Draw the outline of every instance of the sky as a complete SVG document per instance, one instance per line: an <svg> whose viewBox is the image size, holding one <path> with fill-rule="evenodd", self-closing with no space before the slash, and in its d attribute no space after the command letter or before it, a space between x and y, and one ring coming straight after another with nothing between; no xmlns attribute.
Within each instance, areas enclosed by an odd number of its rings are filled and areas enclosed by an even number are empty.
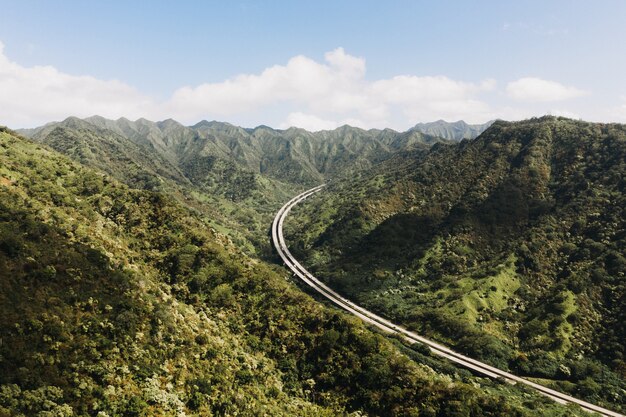
<svg viewBox="0 0 626 417"><path fill-rule="evenodd" d="M300 127L311 130L331 129L346 124L360 127L405 130L419 122L440 120L482 123L496 118L516 120L549 114L606 122L626 122L626 0L579 1L575 0L388 1L218 1L62 1L0 0L0 124L15 128L33 127L72 116L162 120L171 118L190 125L204 119L224 121L249 128L263 124L277 128Z"/></svg>

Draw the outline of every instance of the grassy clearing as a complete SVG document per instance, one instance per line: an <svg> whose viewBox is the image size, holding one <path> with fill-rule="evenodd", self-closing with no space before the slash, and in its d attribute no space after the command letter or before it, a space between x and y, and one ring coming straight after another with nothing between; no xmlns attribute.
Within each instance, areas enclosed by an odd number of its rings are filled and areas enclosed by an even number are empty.
<svg viewBox="0 0 626 417"><path fill-rule="evenodd" d="M482 279L476 279L471 277L461 278L457 283L461 290L467 293L462 298L451 303L450 308L452 312L458 315L463 315L468 322L473 324L483 319L483 315L487 314L498 313L507 308L509 300L514 294L520 286L520 281L515 270L515 255L510 255L505 264L499 265L500 269L496 275L486 277Z"/></svg>

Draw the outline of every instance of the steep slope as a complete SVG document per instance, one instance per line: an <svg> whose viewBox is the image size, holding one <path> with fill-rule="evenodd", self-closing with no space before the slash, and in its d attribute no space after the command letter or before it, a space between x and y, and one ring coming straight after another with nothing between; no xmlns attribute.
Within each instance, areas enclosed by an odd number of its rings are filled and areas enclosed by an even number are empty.
<svg viewBox="0 0 626 417"><path fill-rule="evenodd" d="M133 188L158 190L163 185L157 178L162 178L183 185L190 185L189 181L179 168L166 159L150 145L133 143L114 131L97 127L90 123L76 118L68 118L64 122L47 129L45 135L36 135L40 141L60 152L72 157L82 164L99 169L111 175L117 176Z"/></svg>
<svg viewBox="0 0 626 417"><path fill-rule="evenodd" d="M263 125L253 129L244 129L227 123L202 121L193 126L186 127L171 119L160 122L152 122L142 119L133 122L123 118L115 121L94 116L83 120L88 124L124 137L144 149L149 148L180 169L191 179L198 183L212 183L218 178L228 180L228 172L246 172L250 175L263 175L268 178L297 185L313 185L330 176L353 172L358 169L367 168L387 158L396 151L428 146L440 139L414 131L401 133L390 130L367 130L346 126L331 131L311 132L295 128L276 130ZM63 122L47 125L37 129L24 130L23 133L41 142L58 126L67 127L68 121L77 122L71 118Z"/></svg>
<svg viewBox="0 0 626 417"><path fill-rule="evenodd" d="M220 195L236 201L250 197L260 186L258 179L244 167L240 167L227 153L212 156L212 163L204 158L201 149L194 145L200 141L198 133L171 120L156 123L141 119L131 122L124 118L114 121L95 116L84 120L71 117L59 123L48 125L41 129L29 132L34 140L44 143L82 163L105 171L132 186L136 169L142 176L157 177L170 181L180 186L194 185L208 190L213 195ZM194 156L204 168L199 172L186 164L186 153Z"/></svg>
<svg viewBox="0 0 626 417"><path fill-rule="evenodd" d="M161 122L157 126L145 121L130 122L124 118L114 122L97 116L86 120L69 118L60 123L47 125L39 130L30 132L34 139L45 144L87 166L101 170L133 188L164 191L175 197L179 202L204 214L211 219L213 226L228 234L233 240L250 253L262 253L270 250L265 238L266 225L276 207L298 188L268 179L238 167L234 161L218 159L204 160L198 157L199 164L193 169L187 166L180 166L175 152L165 151L168 146L175 147L187 142L187 132L192 138L194 134L172 120Z"/></svg>
<svg viewBox="0 0 626 417"><path fill-rule="evenodd" d="M626 383L625 346L626 234L625 219L626 127L622 125L601 125L548 117L516 123L497 122L477 139L453 146L437 144L428 152L398 155L352 181L336 182L292 216L300 222L289 226L297 255L336 288L372 309L503 368L540 378L562 389L614 408L623 406Z"/></svg>
<svg viewBox="0 0 626 417"><path fill-rule="evenodd" d="M443 121L442 119L437 121L428 123L419 123L412 128L411 130L453 141L460 141L463 139L473 139L477 137L487 129L495 121L490 121L483 124L471 125L461 120L453 123Z"/></svg>
<svg viewBox="0 0 626 417"><path fill-rule="evenodd" d="M253 129L245 129L225 123L203 121L191 127L186 127L171 119L156 123L141 119L133 122L126 119L110 120L97 116L82 120L71 117L62 122L50 124L24 132L37 141L44 143L86 165L104 171L133 188L161 190L173 195L183 204L203 213L213 221L213 226L225 233L248 252L270 256L270 247L266 238L267 225L280 204L306 186L323 182L327 177L349 175L383 161L399 149L426 148L440 139L413 132L399 133L391 130L367 131L346 126L332 131L312 133L300 129L276 130L263 126Z"/></svg>

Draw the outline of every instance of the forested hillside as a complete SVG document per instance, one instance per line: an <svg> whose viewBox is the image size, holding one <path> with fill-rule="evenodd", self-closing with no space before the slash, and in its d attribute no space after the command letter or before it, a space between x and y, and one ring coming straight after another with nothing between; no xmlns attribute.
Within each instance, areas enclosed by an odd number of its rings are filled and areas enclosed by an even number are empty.
<svg viewBox="0 0 626 417"><path fill-rule="evenodd" d="M188 128L173 120L154 122L142 119L133 122L123 118L114 121L95 116L83 120L73 117L35 129L28 129L21 132L85 165L103 171L133 188L164 192L175 197L180 203L203 213L212 220L212 226L229 236L236 244L248 253L268 257L271 249L266 238L266 229L273 215L283 202L305 187L319 183L330 177L347 176L387 159L397 151L409 149L424 149L441 139L414 131L400 133L389 129L368 131L347 126L335 130L312 133L301 129L276 130L262 125L253 129L245 129L225 123L203 121Z"/></svg>
<svg viewBox="0 0 626 417"><path fill-rule="evenodd" d="M454 145L436 144L430 151L400 154L351 180L338 181L296 209L287 225L296 256L335 288L369 308L469 354L595 402L624 411L626 380L625 346L626 234L625 222L626 126L578 122L561 118L547 117L514 123L497 121L477 139Z"/></svg>
<svg viewBox="0 0 626 417"><path fill-rule="evenodd" d="M482 379L368 331L360 322L312 300L291 283L282 269L245 255L210 225L204 214L189 209L167 193L130 188L102 172L88 169L44 146L2 129L0 136L0 318L0 415L68 416L73 415L124 416L171 415L341 415L356 411L373 415L514 415L569 415L582 413L505 384Z"/></svg>
<svg viewBox="0 0 626 417"><path fill-rule="evenodd" d="M165 166L175 165L190 179L196 183L218 187L232 186L233 179L228 178L229 171L243 171L253 176L260 175L283 182L307 186L316 184L325 178L369 167L387 158L396 151L427 146L442 139L414 130L401 133L390 129L380 130L365 130L348 126L329 131L311 132L296 128L278 130L263 126L247 129L220 122L200 122L193 126L184 126L173 120L152 122L142 119L133 122L126 119L110 120L95 116L83 120L72 118L35 129L27 129L22 132L35 140L47 142L51 140L50 135L59 129L90 129L104 135L126 138L133 144L159 156L152 163ZM254 184L239 184L239 194L231 191L229 197L235 200L244 196L246 192L254 189ZM213 191L228 192L217 188Z"/></svg>

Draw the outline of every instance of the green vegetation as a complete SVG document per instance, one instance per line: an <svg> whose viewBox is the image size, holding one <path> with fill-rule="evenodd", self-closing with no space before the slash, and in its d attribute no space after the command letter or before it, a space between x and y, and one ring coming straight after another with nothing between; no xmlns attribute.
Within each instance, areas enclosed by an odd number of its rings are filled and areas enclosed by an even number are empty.
<svg viewBox="0 0 626 417"><path fill-rule="evenodd" d="M557 416L582 415L582 411L561 407L551 401L513 387L474 377L429 357L427 352L400 346L368 330L358 321L317 303L286 280L284 271L240 252L227 237L211 227L205 213L191 209L173 192L133 189L100 172L85 167L43 146L0 128L0 312L0 415L52 416L89 415L108 416L177 415L305 415L314 416L356 414L410 416L552 415ZM590 380L585 389L596 389ZM452 380L448 373L463 375ZM430 366L414 362L421 359Z"/></svg>
<svg viewBox="0 0 626 417"><path fill-rule="evenodd" d="M169 135L175 137L180 136L193 143L196 137L185 130L186 128L174 122L157 124L145 121L130 122L124 119L115 122L97 117L85 120L72 118L28 132L37 140L68 156L84 165L104 172L133 188L163 192L174 197L182 204L203 214L212 221L213 226L229 236L237 245L248 252L268 256L270 249L265 238L266 225L281 200L288 199L299 187L268 179L237 166L234 162L220 158L200 156L192 152L193 157L182 162L174 151L166 147L165 141L177 150L186 148L173 141ZM169 139L162 138L165 130Z"/></svg>
<svg viewBox="0 0 626 417"><path fill-rule="evenodd" d="M266 234L267 226L282 203L307 186L323 182L325 178L350 174L384 160L400 149L424 148L440 139L414 131L401 133L390 130L365 130L345 126L336 130L313 133L300 129L276 130L263 126L252 129L244 129L225 123L203 121L189 128L171 120L156 123L142 119L132 122L124 118L114 121L95 116L84 120L71 117L62 122L24 131L30 137L49 146L86 166L105 172L132 188L164 192L175 197L182 204L200 212L212 221L213 226L229 236L245 252L268 259L272 257Z"/></svg>
<svg viewBox="0 0 626 417"><path fill-rule="evenodd" d="M561 118L547 117L515 123L496 122L479 138L454 145L435 144L430 151L401 153L354 178L336 182L294 211L287 225L287 236L297 257L334 287L369 308L466 353L518 373L542 379L544 383L623 412L626 401L626 301L626 229L625 224L626 126L578 122Z"/></svg>

